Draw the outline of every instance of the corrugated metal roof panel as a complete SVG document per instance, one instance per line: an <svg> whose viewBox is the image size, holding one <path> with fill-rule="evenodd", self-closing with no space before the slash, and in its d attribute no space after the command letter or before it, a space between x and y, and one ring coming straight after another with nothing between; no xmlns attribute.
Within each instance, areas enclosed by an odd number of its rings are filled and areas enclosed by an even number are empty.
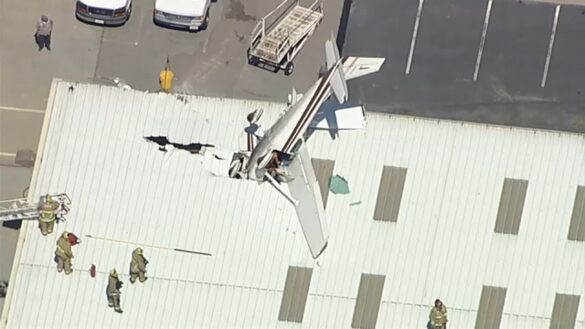
<svg viewBox="0 0 585 329"><path fill-rule="evenodd" d="M311 280L312 270L311 268L289 266L286 281L282 295L282 299L278 317L280 321L288 321L302 323L307 298Z"/></svg>
<svg viewBox="0 0 585 329"><path fill-rule="evenodd" d="M577 295L573 295L559 294L557 293L555 297L554 307L553 307L550 326L549 328L553 329L570 328L575 328L577 312L579 305L579 301L581 296Z"/></svg>
<svg viewBox="0 0 585 329"><path fill-rule="evenodd" d="M476 319L475 326L476 329L500 329L507 289L502 287L483 286Z"/></svg>
<svg viewBox="0 0 585 329"><path fill-rule="evenodd" d="M378 275L365 273L361 275L359 288L358 290L353 314L351 327L366 329L375 328L379 312L385 279L385 275Z"/></svg>
<svg viewBox="0 0 585 329"><path fill-rule="evenodd" d="M326 209L329 192L329 187L332 176L333 170L335 165L335 161L325 159L321 159L313 158L312 163L319 185L323 203L323 204Z"/></svg>
<svg viewBox="0 0 585 329"><path fill-rule="evenodd" d="M389 166L384 166L383 169L378 192L375 211L373 216L374 220L397 222L407 171L407 168L401 168Z"/></svg>
<svg viewBox="0 0 585 329"><path fill-rule="evenodd" d="M513 234L517 235L519 230L528 184L529 181L509 178L505 178L502 190L495 226L494 230L496 233Z"/></svg>
<svg viewBox="0 0 585 329"><path fill-rule="evenodd" d="M556 294L585 295L585 252L582 242L567 240L576 187L585 185L585 135L492 126L368 113L368 129L342 133L333 141L327 132L315 131L308 144L312 158L335 160L335 172L349 181L351 194L329 194L326 211L331 235L328 250L316 261L310 257L293 208L268 184L235 180L211 174L209 169L221 171L222 163L209 163L209 154L194 155L181 150L159 151L157 145L144 140L144 136L165 136L175 143L207 143L215 145L212 154L246 149L246 114L261 107L265 110L260 122L265 128L279 116L281 104L152 93L75 83L72 93L68 89L72 83L61 81L54 85L42 152L38 156L36 183L31 188L32 199L46 192L66 192L74 202L67 222L57 225L56 234L43 238L33 223L24 224L9 299L2 323L10 328L163 327L293 328L300 324L278 321L279 307L289 265L313 268L302 327L335 328L351 326L361 272L386 275L378 317L377 327L424 327L434 298L442 298L449 310L450 324L457 327L474 326L483 285L508 288L501 323L502 327L548 327ZM122 291L122 316L108 308L105 295L106 273L115 266L125 281L133 245L89 238L85 234L111 239L133 241L144 248L150 278L144 285L125 285ZM507 177L529 181L519 234L512 236L493 233L503 181ZM398 223L372 221L383 166L408 168L408 178L403 190ZM58 234L65 230L77 233L84 241L74 248L74 272L70 277L57 272L52 258ZM197 256L154 248L150 245L212 252L213 257ZM576 326L585 326L585 298L581 297ZM87 272L92 263L98 267L98 276L92 279Z"/></svg>
<svg viewBox="0 0 585 329"><path fill-rule="evenodd" d="M578 186L576 192L575 199L572 212L568 235L568 240L581 241L585 241L585 186Z"/></svg>

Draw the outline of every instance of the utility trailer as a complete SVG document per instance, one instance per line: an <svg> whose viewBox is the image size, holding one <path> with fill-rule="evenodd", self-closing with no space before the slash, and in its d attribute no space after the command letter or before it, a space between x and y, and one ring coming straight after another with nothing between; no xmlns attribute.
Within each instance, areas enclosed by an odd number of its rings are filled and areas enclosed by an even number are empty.
<svg viewBox="0 0 585 329"><path fill-rule="evenodd" d="M275 72L282 68L287 76L293 73L294 67L293 60L323 19L323 6L321 0L317 0L307 7L300 5L298 0L284 0L280 5L265 16L257 23L251 34L250 45L248 51L248 63L255 66L266 66L273 67Z"/></svg>

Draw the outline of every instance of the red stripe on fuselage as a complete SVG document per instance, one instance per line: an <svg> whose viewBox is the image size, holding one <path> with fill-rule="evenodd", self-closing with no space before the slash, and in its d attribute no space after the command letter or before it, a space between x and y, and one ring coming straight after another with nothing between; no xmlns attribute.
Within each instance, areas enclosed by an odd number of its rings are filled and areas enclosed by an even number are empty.
<svg viewBox="0 0 585 329"><path fill-rule="evenodd" d="M316 89L315 93L308 103L307 108L304 112L284 146L281 152L290 153L290 149L294 144L294 142L298 139L300 134L304 132L302 128L307 122L313 118L319 108L321 104L322 99L327 93L330 87L329 83L336 69L338 69L339 65L342 65L342 62L338 62L332 69L327 72L325 76L322 77L320 83Z"/></svg>

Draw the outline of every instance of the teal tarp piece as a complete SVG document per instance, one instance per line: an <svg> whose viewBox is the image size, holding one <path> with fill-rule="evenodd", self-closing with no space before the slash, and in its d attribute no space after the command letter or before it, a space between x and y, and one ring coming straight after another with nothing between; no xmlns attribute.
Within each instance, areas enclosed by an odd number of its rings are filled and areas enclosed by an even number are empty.
<svg viewBox="0 0 585 329"><path fill-rule="evenodd" d="M349 194L350 192L348 182L342 177L338 175L336 175L331 178L330 185L330 190L335 194Z"/></svg>

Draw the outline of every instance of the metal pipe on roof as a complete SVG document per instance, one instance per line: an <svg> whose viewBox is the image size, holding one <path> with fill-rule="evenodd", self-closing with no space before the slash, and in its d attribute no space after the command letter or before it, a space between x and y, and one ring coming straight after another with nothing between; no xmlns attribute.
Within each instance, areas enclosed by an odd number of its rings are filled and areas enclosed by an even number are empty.
<svg viewBox="0 0 585 329"><path fill-rule="evenodd" d="M154 245L142 244L129 241L120 240L101 237L93 236L88 234L84 235L89 238L120 243L132 244L135 245L144 246L152 248L168 250L172 251L188 253L201 255L208 256L212 256L212 254L210 253L196 251L178 248L173 248Z"/></svg>

